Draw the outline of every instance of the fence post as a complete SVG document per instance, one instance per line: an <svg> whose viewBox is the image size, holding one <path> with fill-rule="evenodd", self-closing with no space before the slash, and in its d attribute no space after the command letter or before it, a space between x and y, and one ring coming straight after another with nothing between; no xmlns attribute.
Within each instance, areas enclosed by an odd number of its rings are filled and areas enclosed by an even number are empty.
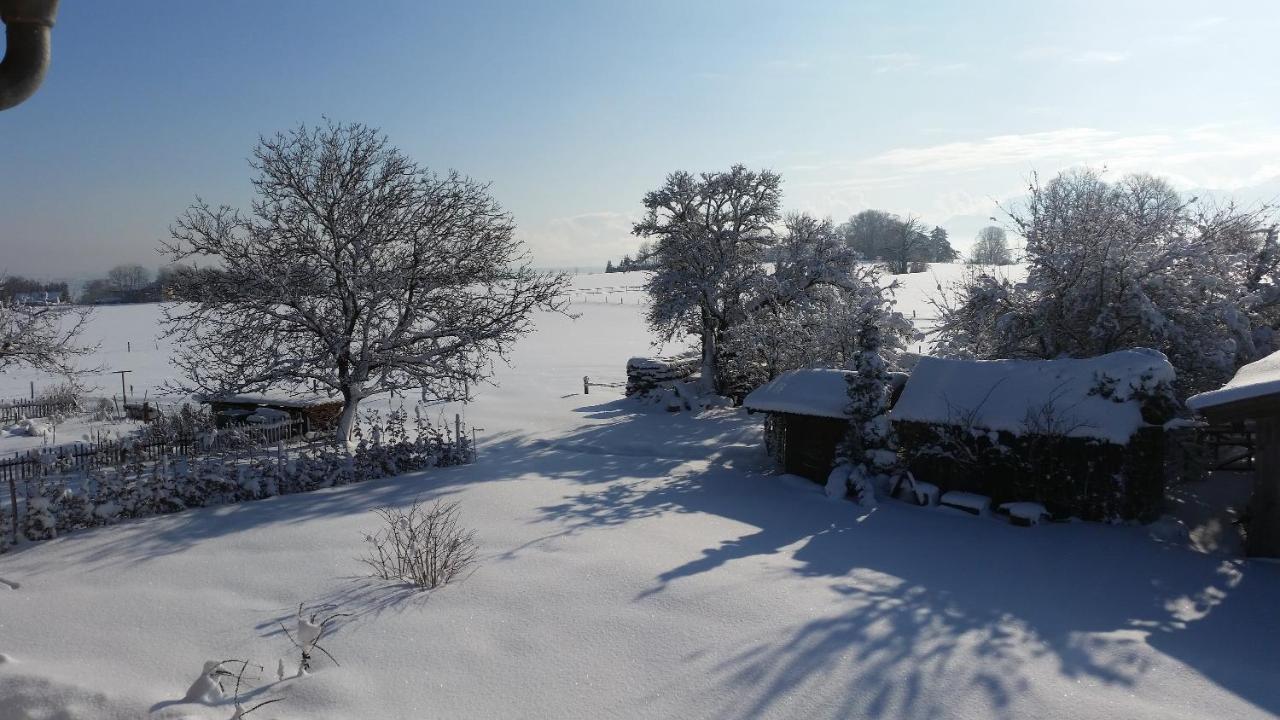
<svg viewBox="0 0 1280 720"><path fill-rule="evenodd" d="M589 376L584 376L583 379L584 394L589 394Z"/></svg>
<svg viewBox="0 0 1280 720"><path fill-rule="evenodd" d="M16 545L18 541L18 511L16 485L14 477L11 473L8 480L10 494L12 523L11 532L11 536L12 544Z"/></svg>
<svg viewBox="0 0 1280 720"><path fill-rule="evenodd" d="M455 450L458 455L461 456L462 445L461 440L461 427L460 414L455 413Z"/></svg>

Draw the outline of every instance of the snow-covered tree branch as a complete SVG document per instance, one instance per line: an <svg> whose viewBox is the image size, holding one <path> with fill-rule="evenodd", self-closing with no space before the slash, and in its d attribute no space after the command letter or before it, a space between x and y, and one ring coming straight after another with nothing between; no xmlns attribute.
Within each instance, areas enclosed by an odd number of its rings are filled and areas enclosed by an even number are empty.
<svg viewBox="0 0 1280 720"><path fill-rule="evenodd" d="M174 261L205 262L204 268L184 267L173 273L169 286L181 302L165 308L166 332L181 348L174 362L188 379L184 389L205 392L283 390L321 390L344 398L337 434L339 441L349 440L359 401L375 393L417 391L427 400L462 400L474 386L491 378L494 358L505 358L514 341L529 331L534 310L564 311L566 278L531 270L511 218L489 194L488 187L453 172L440 176L414 163L371 127L331 124L301 128L260 140L252 161L256 195L249 213L198 201L174 224L166 250Z"/></svg>
<svg viewBox="0 0 1280 720"><path fill-rule="evenodd" d="M1065 172L1047 183L1034 180L1025 203L1007 211L1012 226L1026 241L1027 281L1017 284L978 272L938 300L940 352L982 358L1031 358L1088 357L1137 346L1161 349L1177 369L1182 394L1221 385L1237 367L1277 349L1276 325L1280 322L1279 261L1274 231L1269 229L1270 207L1246 208L1181 197L1166 181L1147 175L1130 175L1111 183L1093 171Z"/></svg>
<svg viewBox="0 0 1280 720"><path fill-rule="evenodd" d="M0 371L15 366L25 366L47 372L68 375L78 372L75 360L92 352L95 348L78 345L78 338L88 321L91 311L86 308L71 308L60 306L27 306L10 303L0 303Z"/></svg>
<svg viewBox="0 0 1280 720"><path fill-rule="evenodd" d="M647 318L652 328L667 338L686 333L699 334L702 347L702 381L707 389L722 394L726 388L719 348L726 331L742 316L744 296L761 275L764 252L773 239L772 223L780 216L781 176L768 170L757 172L738 164L728 171L696 175L683 171L670 174L662 187L645 195L646 216L634 226L634 235L654 239L652 260L656 268L645 287L653 302Z"/></svg>

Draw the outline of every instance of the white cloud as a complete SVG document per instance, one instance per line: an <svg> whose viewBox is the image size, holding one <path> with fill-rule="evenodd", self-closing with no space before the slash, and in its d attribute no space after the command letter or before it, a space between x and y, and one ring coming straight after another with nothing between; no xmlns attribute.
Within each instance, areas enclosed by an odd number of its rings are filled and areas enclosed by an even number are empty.
<svg viewBox="0 0 1280 720"><path fill-rule="evenodd" d="M531 247L536 265L548 267L571 267L602 266L609 260L617 261L625 254L634 254L641 240L631 234L631 228L637 218L627 213L602 211L557 218L519 230L518 235Z"/></svg>

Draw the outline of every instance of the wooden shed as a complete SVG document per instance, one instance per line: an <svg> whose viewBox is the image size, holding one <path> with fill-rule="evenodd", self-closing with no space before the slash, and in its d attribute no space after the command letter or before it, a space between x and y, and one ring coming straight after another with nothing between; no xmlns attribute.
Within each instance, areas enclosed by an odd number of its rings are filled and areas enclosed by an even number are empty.
<svg viewBox="0 0 1280 720"><path fill-rule="evenodd" d="M200 402L209 406L220 426L240 421L262 409L266 409L280 413L287 413L290 419L306 421L305 432L333 428L342 410L343 404L342 399L316 394L264 393L256 394L252 393L238 394L224 393L198 397Z"/></svg>
<svg viewBox="0 0 1280 720"><path fill-rule="evenodd" d="M914 368L902 394L889 414L907 467L915 477L947 491L969 492L991 498L993 503L1034 502L1045 506L1053 516L1105 521L1130 520L1153 522L1163 513L1167 424L1179 409L1172 388L1176 372L1163 353L1137 348L1090 358L1043 360L966 360L923 357Z"/></svg>
<svg viewBox="0 0 1280 720"><path fill-rule="evenodd" d="M747 395L742 404L751 412L766 413L766 448L785 472L807 478L818 483L825 483L833 465L836 448L848 430L849 420L847 409L849 403L847 378L852 372L827 369L801 369L789 371Z"/></svg>
<svg viewBox="0 0 1280 720"><path fill-rule="evenodd" d="M1280 351L1241 368L1232 380L1220 389L1193 396L1186 401L1190 408L1214 423L1243 422L1255 432L1254 485L1247 513L1246 538L1246 551L1249 556L1280 558Z"/></svg>

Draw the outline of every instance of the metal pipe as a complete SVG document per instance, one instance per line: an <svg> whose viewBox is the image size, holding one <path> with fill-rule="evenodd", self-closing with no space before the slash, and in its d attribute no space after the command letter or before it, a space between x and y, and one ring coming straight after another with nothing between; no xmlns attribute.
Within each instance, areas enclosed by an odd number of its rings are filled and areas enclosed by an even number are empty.
<svg viewBox="0 0 1280 720"><path fill-rule="evenodd" d="M51 33L57 13L58 0L0 0L0 19L6 26L6 47L4 56L0 63L0 111L14 107L29 98L42 84L50 62L51 52Z"/></svg>

